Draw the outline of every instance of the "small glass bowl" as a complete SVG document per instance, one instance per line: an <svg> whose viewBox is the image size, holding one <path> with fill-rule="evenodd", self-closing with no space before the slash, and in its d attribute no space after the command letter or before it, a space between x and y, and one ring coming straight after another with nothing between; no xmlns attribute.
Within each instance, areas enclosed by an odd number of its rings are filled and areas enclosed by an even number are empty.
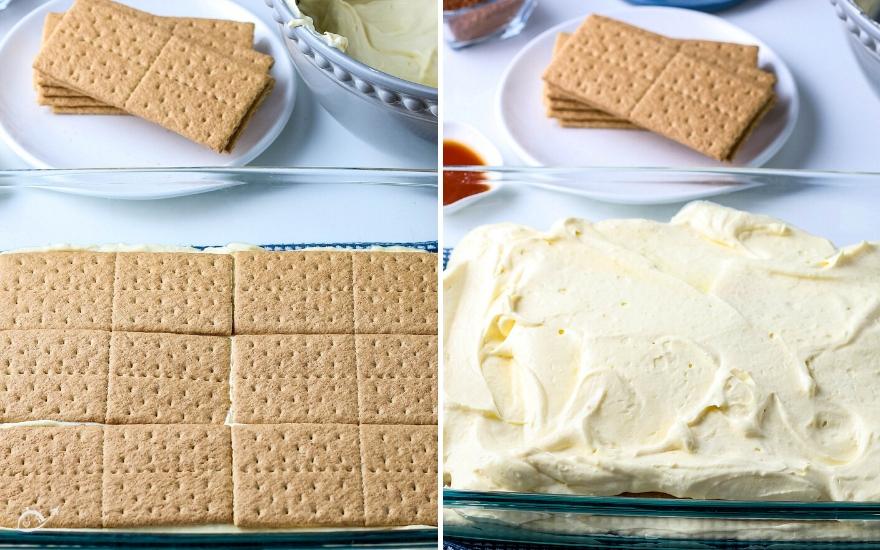
<svg viewBox="0 0 880 550"><path fill-rule="evenodd" d="M443 10L444 35L447 42L454 50L492 39L505 39L519 34L524 28L529 17L537 4L537 0L487 0L475 5L455 10Z"/></svg>

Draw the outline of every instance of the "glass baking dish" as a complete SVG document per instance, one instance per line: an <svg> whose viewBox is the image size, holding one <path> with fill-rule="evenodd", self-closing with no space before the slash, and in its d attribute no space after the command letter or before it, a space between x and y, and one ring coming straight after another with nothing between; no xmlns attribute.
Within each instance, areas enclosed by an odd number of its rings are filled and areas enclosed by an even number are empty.
<svg viewBox="0 0 880 550"><path fill-rule="evenodd" d="M817 235L829 238L839 246L880 239L880 174L744 169L679 170L669 169L597 168L593 169L513 168L486 169L474 167L460 169L481 170L498 190L444 217L444 251L447 255L467 232L482 224L512 222L545 230L564 217L580 217L595 221L612 218L647 218L666 222L689 200L707 200L731 207L777 217ZM588 496L467 491L446 487L443 492L444 537L474 540L548 543L608 548L787 548L843 546L849 548L880 548L880 502L807 502L717 501L662 498Z"/></svg>
<svg viewBox="0 0 880 550"><path fill-rule="evenodd" d="M512 222L546 230L558 219L566 217L581 217L596 221L612 218L642 218L667 221L685 204L693 200L707 200L731 207L777 217L810 232L830 239L840 246L864 240L880 240L880 218L875 214L880 198L880 174L864 173L747 169L701 169L687 170L656 168L487 168L486 167L445 167L443 171L478 171L484 173L488 184L496 189L470 204L444 216L444 247L451 248L471 229L489 223Z"/></svg>
<svg viewBox="0 0 880 550"><path fill-rule="evenodd" d="M322 246L342 248L401 245L437 253L437 174L434 170L294 169L186 169L66 170L0 171L0 250L61 244L84 245L116 243L215 246L235 242L258 244L275 250ZM160 529L42 529L30 530L0 529L0 546L109 547L122 545L137 547L203 547L229 548L285 547L437 548L438 529L434 527L289 529L285 530L239 530L225 526L217 533L209 526L194 526L171 533Z"/></svg>
<svg viewBox="0 0 880 550"><path fill-rule="evenodd" d="M181 245L213 245L234 242L262 243L381 242L413 242L437 240L437 173L433 170L333 169L315 168L188 168L178 169L64 170L0 170L0 251L60 242L76 244L111 243L157 243Z"/></svg>

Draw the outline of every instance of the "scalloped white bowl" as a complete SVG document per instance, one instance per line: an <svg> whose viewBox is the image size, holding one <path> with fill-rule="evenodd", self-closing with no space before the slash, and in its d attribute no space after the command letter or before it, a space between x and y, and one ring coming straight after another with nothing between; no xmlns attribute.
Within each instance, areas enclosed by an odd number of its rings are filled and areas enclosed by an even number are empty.
<svg viewBox="0 0 880 550"><path fill-rule="evenodd" d="M830 0L838 17L844 26L849 43L857 61L875 93L880 97L880 25L866 14L851 0Z"/></svg>
<svg viewBox="0 0 880 550"><path fill-rule="evenodd" d="M415 135L436 143L438 134L438 89L407 81L372 68L327 45L315 31L304 26L292 28L288 24L295 16L286 0L265 0L279 26L291 58L299 74L324 108L345 127L363 139L372 141L378 128L387 129L389 125L400 128L402 132L386 132L385 135L399 135L403 140ZM376 143L377 146L394 147L394 143Z"/></svg>

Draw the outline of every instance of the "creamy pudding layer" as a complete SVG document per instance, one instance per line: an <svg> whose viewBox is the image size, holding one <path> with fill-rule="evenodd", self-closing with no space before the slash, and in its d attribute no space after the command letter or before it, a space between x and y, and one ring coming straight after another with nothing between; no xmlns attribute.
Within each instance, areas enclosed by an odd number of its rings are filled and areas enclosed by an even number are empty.
<svg viewBox="0 0 880 550"><path fill-rule="evenodd" d="M342 50L355 59L371 67L403 79L433 87L438 86L438 30L437 21L438 5L437 0L295 0L305 17L291 21L294 26L303 25L310 26L323 35L328 44Z"/></svg>
<svg viewBox="0 0 880 550"><path fill-rule="evenodd" d="M839 249L830 242L770 218L698 201L683 208L668 224L644 220L563 220L547 233L505 223L476 229L457 246L444 278L445 477L454 488L610 495L656 491L686 498L789 500L880 500L880 404L880 256L876 243L862 243Z"/></svg>

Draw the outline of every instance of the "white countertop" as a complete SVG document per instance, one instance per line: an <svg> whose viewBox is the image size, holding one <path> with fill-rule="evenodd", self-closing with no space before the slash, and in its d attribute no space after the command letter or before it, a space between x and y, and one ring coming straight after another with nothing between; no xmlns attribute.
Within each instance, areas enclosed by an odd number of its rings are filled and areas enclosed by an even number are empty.
<svg viewBox="0 0 880 550"><path fill-rule="evenodd" d="M874 95L850 50L841 24L828 0L748 0L739 6L719 13L721 17L753 34L765 42L783 58L793 73L800 90L801 112L794 133L784 147L766 166L777 168L802 168L859 171L880 171L880 157L877 153L874 138L880 114L880 99ZM501 149L507 164L522 164L507 143L495 114L494 104L501 75L516 53L534 37L550 27L573 18L580 18L593 11L606 12L631 6L622 0L540 0L523 34L508 40L483 44L457 51L444 48L442 96L444 119L469 123L479 128Z"/></svg>
<svg viewBox="0 0 880 550"><path fill-rule="evenodd" d="M173 199L132 201L82 197L42 190L0 189L0 250L54 243L103 243L222 244L233 241L263 244L302 242L364 241L420 241L437 239L437 190L313 183L292 185L252 184L224 191ZM294 113L280 137L251 164L259 166L285 166L435 168L437 156L436 146L415 138L396 150L381 150L370 142L381 143L383 128L376 128L376 139L366 143L347 131L318 104L305 85L300 81ZM0 15L0 40L20 18L45 0L14 0ZM28 168L8 147L0 143L0 170ZM272 25L271 13L262 0L236 0ZM0 66L0 86L3 80Z"/></svg>

